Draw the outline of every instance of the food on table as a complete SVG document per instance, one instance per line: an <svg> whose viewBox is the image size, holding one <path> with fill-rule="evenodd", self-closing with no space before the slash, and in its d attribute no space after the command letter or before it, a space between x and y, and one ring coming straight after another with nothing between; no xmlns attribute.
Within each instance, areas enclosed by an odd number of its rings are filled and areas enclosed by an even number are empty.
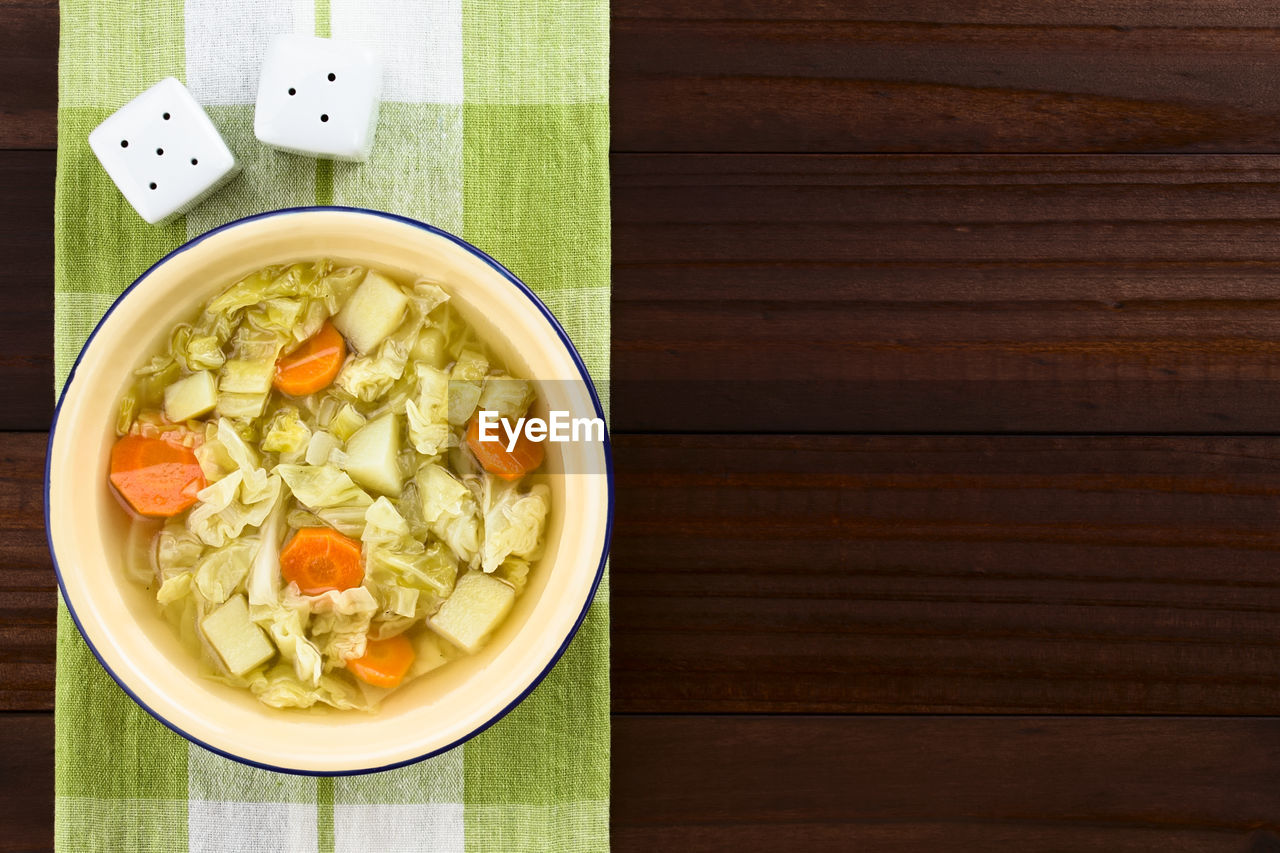
<svg viewBox="0 0 1280 853"><path fill-rule="evenodd" d="M390 272L318 261L261 269L227 288L203 306L197 317L172 329L165 350L137 369L120 407L108 478L131 514L131 542L150 543L126 556L126 569L154 589L161 609L209 677L246 689L273 707L375 709L387 694L413 679L480 649L508 616L543 548L551 493L540 472L545 449L523 434L509 452L503 440L480 441L479 414L515 421L524 416L536 397L532 383L511 376L437 285L424 280L406 282Z"/></svg>
<svg viewBox="0 0 1280 853"><path fill-rule="evenodd" d="M109 480L135 511L146 516L171 516L181 512L196 502L200 491L206 486L203 472L194 452L180 440L137 433L121 437L112 449Z"/></svg>

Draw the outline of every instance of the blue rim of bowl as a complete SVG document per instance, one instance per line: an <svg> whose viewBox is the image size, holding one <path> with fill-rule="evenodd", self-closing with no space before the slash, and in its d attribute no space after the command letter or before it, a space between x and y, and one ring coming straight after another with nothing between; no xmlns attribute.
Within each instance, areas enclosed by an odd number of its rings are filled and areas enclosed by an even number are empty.
<svg viewBox="0 0 1280 853"><path fill-rule="evenodd" d="M251 760L211 745L189 734L148 706L107 664L86 633L67 593L52 539L50 523L50 473L53 443L62 406L81 361L96 335L118 305L139 285L168 260L194 247L215 234L255 221L290 214L310 212L342 212L369 215L409 225L450 241L490 266L534 304L554 330L569 353L585 384L598 417L605 423L606 418L591 376L570 338L553 313L529 287L498 261L468 242L442 229L401 215L360 207L316 205L277 209L228 222L188 241L165 255L146 270L115 299L91 332L72 366L55 407L46 453L44 495L46 535L60 592L75 625L95 658L116 683L137 705L170 730L209 751L240 763L266 770L294 775L321 777L352 776L381 772L411 765L456 748L490 728L522 702L544 679L559 661L576 635L594 600L602 579L609 552L615 507L614 476L610 436L606 425L603 444L608 503L602 553L586 602L567 635L547 664L511 702L488 720L452 743L419 756L367 769L325 771L292 769Z"/></svg>

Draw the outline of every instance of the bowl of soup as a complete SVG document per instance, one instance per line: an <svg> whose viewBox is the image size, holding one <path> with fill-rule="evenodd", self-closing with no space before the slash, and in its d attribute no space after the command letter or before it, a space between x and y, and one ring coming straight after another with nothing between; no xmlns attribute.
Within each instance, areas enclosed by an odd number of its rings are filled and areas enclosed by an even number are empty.
<svg viewBox="0 0 1280 853"><path fill-rule="evenodd" d="M452 748L492 724L528 694L560 658L585 615L604 570L612 515L612 468L602 408L583 362L554 316L530 289L492 258L449 233L394 215L342 207L283 210L237 221L194 239L158 262L122 293L90 336L64 388L51 431L46 482L46 522L60 587L77 627L107 671L147 712L190 740L242 762L294 773L352 773L402 765Z"/></svg>

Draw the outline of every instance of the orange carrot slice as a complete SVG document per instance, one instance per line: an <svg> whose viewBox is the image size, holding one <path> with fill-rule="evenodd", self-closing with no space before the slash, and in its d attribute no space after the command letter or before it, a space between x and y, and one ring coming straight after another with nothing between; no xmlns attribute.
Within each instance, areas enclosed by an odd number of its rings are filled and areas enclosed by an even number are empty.
<svg viewBox="0 0 1280 853"><path fill-rule="evenodd" d="M512 451L507 451L505 438L482 440L479 429L479 418L477 414L469 423L466 435L468 445L485 470L509 481L517 480L529 472L539 467L544 460L545 450L542 443L533 441L522 431Z"/></svg>
<svg viewBox="0 0 1280 853"><path fill-rule="evenodd" d="M178 514L196 502L198 492L205 487L205 477L193 451L174 440L130 434L118 440L111 451L109 481L136 512L145 516L168 517Z"/></svg>
<svg viewBox="0 0 1280 853"><path fill-rule="evenodd" d="M291 396L304 396L325 389L336 377L346 357L347 351L343 337L330 322L326 321L318 332L294 350L277 361L274 385L280 391Z"/></svg>
<svg viewBox="0 0 1280 853"><path fill-rule="evenodd" d="M343 590L360 585L363 580L363 569L361 563L361 544L327 527L300 528L280 553L281 574L286 583L295 582L303 594L316 595L332 590Z"/></svg>
<svg viewBox="0 0 1280 853"><path fill-rule="evenodd" d="M414 661L415 655L412 644L404 635L400 634L383 640L368 639L365 654L360 658L349 660L346 665L357 677L374 686L390 688L398 686Z"/></svg>

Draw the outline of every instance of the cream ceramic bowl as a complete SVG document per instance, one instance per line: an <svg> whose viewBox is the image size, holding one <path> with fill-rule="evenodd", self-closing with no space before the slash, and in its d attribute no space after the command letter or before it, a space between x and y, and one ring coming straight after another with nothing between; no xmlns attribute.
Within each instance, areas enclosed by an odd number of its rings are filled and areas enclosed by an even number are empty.
<svg viewBox="0 0 1280 853"><path fill-rule="evenodd" d="M249 692L199 677L194 657L160 616L152 593L123 576L120 556L124 551L128 519L107 485L106 474L118 404L132 369L160 347L174 324L192 316L199 305L230 283L264 265L325 257L429 276L446 287L469 321L512 369L539 382L543 407L604 418L589 377L572 344L546 307L505 268L465 242L421 223L383 213L341 208L305 208L274 212L234 222L187 243L149 269L112 306L85 346L60 400L50 441L46 478L46 524L63 596L89 646L122 688L161 722L191 740L234 759L276 770L318 774L354 773L402 765L453 747L493 724L532 690L563 652L581 622L602 575L612 516L612 467L607 442L548 443L547 466L553 499L545 553L510 616L481 653L454 661L391 695L376 714L327 710L283 711L262 705Z"/></svg>

